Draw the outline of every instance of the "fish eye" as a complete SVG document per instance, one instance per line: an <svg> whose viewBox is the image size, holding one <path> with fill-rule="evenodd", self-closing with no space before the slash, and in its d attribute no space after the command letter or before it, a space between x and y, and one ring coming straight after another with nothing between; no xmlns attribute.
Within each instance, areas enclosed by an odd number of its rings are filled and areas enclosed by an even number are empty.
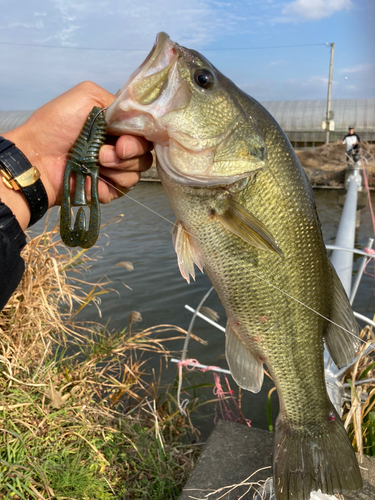
<svg viewBox="0 0 375 500"><path fill-rule="evenodd" d="M209 89L213 87L214 82L214 78L213 74L209 71L205 69L198 69L194 74L194 79L197 85L202 88L205 89Z"/></svg>

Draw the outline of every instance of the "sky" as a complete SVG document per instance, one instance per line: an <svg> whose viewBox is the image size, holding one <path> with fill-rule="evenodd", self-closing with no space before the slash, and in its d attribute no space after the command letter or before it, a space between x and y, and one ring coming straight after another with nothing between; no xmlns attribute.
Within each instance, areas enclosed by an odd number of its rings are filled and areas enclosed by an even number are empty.
<svg viewBox="0 0 375 500"><path fill-rule="evenodd" d="M223 73L246 92L259 101L312 99L326 99L327 95L330 54L330 43L335 43L332 98L362 98L375 97L375 39L373 27L375 23L375 0L247 0L241 1L197 0L0 0L0 110L33 110L82 81L91 80L114 93L124 84L128 77L143 61L152 48L157 32L166 31L173 41L202 53Z"/></svg>

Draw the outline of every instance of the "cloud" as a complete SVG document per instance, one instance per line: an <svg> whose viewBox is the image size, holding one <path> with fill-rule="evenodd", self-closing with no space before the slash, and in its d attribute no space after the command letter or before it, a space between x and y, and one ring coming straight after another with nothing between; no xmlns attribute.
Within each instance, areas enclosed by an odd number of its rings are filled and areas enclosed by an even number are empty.
<svg viewBox="0 0 375 500"><path fill-rule="evenodd" d="M327 88L328 84L328 78L323 76L317 75L313 75L305 79L292 78L287 80L286 82L291 85L295 85L297 86L301 85L303 87ZM333 81L332 84L338 83Z"/></svg>
<svg viewBox="0 0 375 500"><path fill-rule="evenodd" d="M41 29L44 27L43 20L37 20L37 21L33 23L23 22L11 22L5 27L10 29L12 28L21 27L31 29Z"/></svg>
<svg viewBox="0 0 375 500"><path fill-rule="evenodd" d="M215 5L209 0L174 0L173 10L169 0L144 0L138 3L131 0L35 0L31 2L24 0L12 0L12 6L0 20L2 40L16 44L0 52L3 67L7 67L7 72L0 75L0 109L34 109L83 80L92 80L115 93L131 74L142 62L152 47L157 33L164 30L175 40L188 47L202 49L222 37L222 33L237 33L249 26L240 8L233 9L230 4L219 2ZM76 50L81 47L103 48L97 51ZM60 49L35 47L39 45L60 46ZM8 28L11 23L19 23L16 27Z"/></svg>
<svg viewBox="0 0 375 500"><path fill-rule="evenodd" d="M272 61L268 64L271 66L278 66L284 64L288 64L288 61L284 60L275 60L277 61Z"/></svg>
<svg viewBox="0 0 375 500"><path fill-rule="evenodd" d="M343 74L355 73L366 72L372 70L374 67L374 65L370 63L363 63L355 66L346 68L342 68L338 70L338 73Z"/></svg>
<svg viewBox="0 0 375 500"><path fill-rule="evenodd" d="M282 11L282 16L273 19L274 22L285 22L314 21L329 17L338 12L345 10L350 10L354 5L351 0L293 0L295 1L285 4L285 5Z"/></svg>
<svg viewBox="0 0 375 500"><path fill-rule="evenodd" d="M247 83L239 86L246 92L259 101L280 100L293 100L316 99L326 99L328 84L328 80L325 76L317 75L312 75L306 78L289 78L283 81L279 81L271 78L259 80L251 83ZM334 89L338 86L337 82L333 81Z"/></svg>
<svg viewBox="0 0 375 500"><path fill-rule="evenodd" d="M83 80L92 80L112 92L116 92L131 74L142 62L150 50L159 31L165 31L179 43L208 55L213 64L234 80L248 83L257 74L270 75L270 79L259 80L251 87L244 87L257 98L273 99L326 98L327 78L313 77L302 79L305 70L296 73L297 79L286 81L293 68L292 60L287 62L288 56L285 52L259 58L262 70L254 71L254 63L249 65L245 61L259 61L254 53L224 53L208 50L230 46L274 45L269 40L277 39L283 32L284 26L279 25L275 31L274 16L282 14L282 23L288 18L294 22L316 18L318 10L320 15L328 15L351 6L353 0L315 0L250 0L174 0L172 9L170 0L144 0L136 2L131 0L12 0L0 19L1 40L12 44L0 51L0 64L8 70L0 74L0 109L34 109ZM361 89L366 85L365 93L371 96L369 88L373 81L358 70L356 75L353 70L349 82ZM362 68L358 61L345 58L343 64L357 68ZM325 72L318 63L316 74ZM267 27L259 28L258 23L262 23ZM288 73L282 71L287 64ZM366 61L362 54L359 61ZM94 50L78 50L87 47Z"/></svg>

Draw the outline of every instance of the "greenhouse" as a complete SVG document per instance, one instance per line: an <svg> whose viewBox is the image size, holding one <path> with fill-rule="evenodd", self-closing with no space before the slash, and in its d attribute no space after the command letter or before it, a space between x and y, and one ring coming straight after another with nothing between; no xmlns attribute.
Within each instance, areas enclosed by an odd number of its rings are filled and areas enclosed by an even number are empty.
<svg viewBox="0 0 375 500"><path fill-rule="evenodd" d="M267 101L261 103L272 115L280 125L295 148L302 148L319 146L325 143L326 132L322 128L322 123L326 120L327 100L297 100L295 101ZM332 99L331 104L331 117L334 122L334 131L330 132L330 142L341 140L347 134L349 126L353 126L360 137L361 141L375 142L375 98L361 99Z"/></svg>
<svg viewBox="0 0 375 500"><path fill-rule="evenodd" d="M266 101L261 103L270 112L286 133L293 146L297 148L305 148L319 146L325 143L326 132L322 128L322 122L325 122L327 102L326 100L298 100L294 101ZM331 105L331 113L334 124L334 131L330 132L330 142L341 140L347 133L349 125L354 126L356 132L360 137L361 141L375 142L375 98L363 98L361 99L333 99ZM0 134L19 126L31 115L33 111L0 111Z"/></svg>

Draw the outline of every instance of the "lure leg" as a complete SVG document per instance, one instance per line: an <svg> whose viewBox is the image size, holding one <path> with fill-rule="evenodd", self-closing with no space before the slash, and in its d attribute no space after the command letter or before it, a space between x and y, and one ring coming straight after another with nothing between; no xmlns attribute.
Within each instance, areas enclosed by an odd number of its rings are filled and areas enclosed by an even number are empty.
<svg viewBox="0 0 375 500"><path fill-rule="evenodd" d="M60 223L60 233L63 241L67 246L74 247L89 248L95 244L99 235L100 227L100 206L98 192L99 166L98 162L99 150L106 140L106 125L102 108L94 107L89 116L77 140L72 147L65 169L63 184L63 190ZM81 207L78 211L73 230L71 226L71 205ZM85 189L86 179L89 175L91 182L90 200L88 203ZM88 205L90 209L90 217L88 229L86 231L86 218L83 207ZM72 175L75 175L75 187L72 203L71 198L70 187Z"/></svg>

